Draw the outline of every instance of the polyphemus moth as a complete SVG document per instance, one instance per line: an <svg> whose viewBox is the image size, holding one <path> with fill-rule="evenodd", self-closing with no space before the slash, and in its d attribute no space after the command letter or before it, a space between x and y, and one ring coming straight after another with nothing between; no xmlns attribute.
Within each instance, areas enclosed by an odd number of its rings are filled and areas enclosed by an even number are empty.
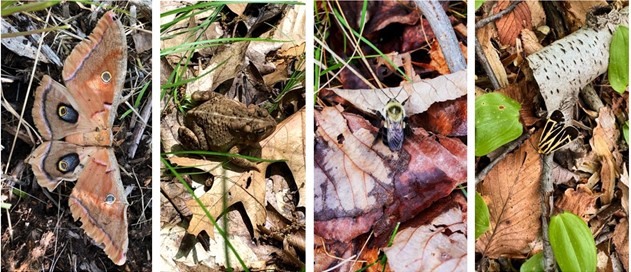
<svg viewBox="0 0 631 272"><path fill-rule="evenodd" d="M82 228L98 244L103 244L105 253L117 265L125 264L128 245L127 225L127 202L121 180L118 164L111 146L113 140L112 127L120 99L126 72L127 48L124 31L121 23L110 10L100 19L88 39L83 41L75 47L64 63L62 75L66 87L45 75L35 93L35 100L32 112L34 122L44 141L30 156L28 160L40 185L52 192L62 180L77 181L69 198L69 205L73 218L82 222Z"/></svg>

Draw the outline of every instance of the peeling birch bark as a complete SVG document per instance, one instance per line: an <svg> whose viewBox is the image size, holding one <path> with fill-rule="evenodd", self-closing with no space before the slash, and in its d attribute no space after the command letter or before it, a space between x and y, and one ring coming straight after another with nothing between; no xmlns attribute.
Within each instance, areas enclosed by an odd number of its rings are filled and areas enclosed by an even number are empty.
<svg viewBox="0 0 631 272"><path fill-rule="evenodd" d="M607 71L609 55L609 48L613 32L618 25L628 26L628 6L621 10L613 10L607 14L597 17L598 20L605 20L597 26L585 27L557 41L537 52L527 57L531 69L538 84L548 112L558 109L563 112L567 123L572 117L573 106L578 96L579 90Z"/></svg>

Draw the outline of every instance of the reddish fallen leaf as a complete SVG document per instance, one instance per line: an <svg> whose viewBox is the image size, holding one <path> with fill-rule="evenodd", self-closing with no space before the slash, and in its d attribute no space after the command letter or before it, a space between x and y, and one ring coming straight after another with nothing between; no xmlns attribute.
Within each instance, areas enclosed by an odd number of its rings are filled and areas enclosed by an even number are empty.
<svg viewBox="0 0 631 272"><path fill-rule="evenodd" d="M467 101L466 97L461 97L454 100L436 103L431 106L426 112L416 115L410 117L410 124L415 127L422 127L437 134L448 136L467 136L467 104L466 106Z"/></svg>
<svg viewBox="0 0 631 272"><path fill-rule="evenodd" d="M428 137L419 129L414 131L414 136L410 140L415 144L404 145L404 149L411 155L406 169L395 183L394 202L387 206L386 213L388 217L377 222L375 229L377 235L389 232L393 224L400 221L404 222L430 206L433 202L450 194L458 184L466 183L466 147L462 142L442 136Z"/></svg>
<svg viewBox="0 0 631 272"><path fill-rule="evenodd" d="M326 107L315 113L317 127L315 153L315 233L329 240L349 241L373 228L378 236L394 226L393 222L405 221L414 216L437 200L450 194L457 185L466 181L466 147L461 141L441 136L431 136L422 129L414 129L412 134L405 139L402 152L393 152L380 141L375 141L377 129L361 117L351 114L342 114L339 107Z"/></svg>
<svg viewBox="0 0 631 272"><path fill-rule="evenodd" d="M370 148L376 136L366 129L360 129L353 132L349 128L345 119L338 108L327 107L320 111L314 111L317 125L315 147L315 168L314 173L315 189L314 193L315 221L341 220L347 223L354 223L347 225L316 222L315 233L329 239L347 241L363 233L367 232L380 215L383 205L392 201L389 197L392 191L393 173L392 169L384 167L381 153ZM385 152L387 147L381 145L381 151ZM328 225L319 227L318 223ZM366 220L362 217L367 215Z"/></svg>
<svg viewBox="0 0 631 272"><path fill-rule="evenodd" d="M504 45L515 46L517 37L518 37L522 29L531 29L532 27L530 8L524 1L516 6L514 10L503 16L498 19L495 24L497 28L498 35L500 42ZM507 0L498 1L493 10L493 14L496 14L505 9L510 5L511 1Z"/></svg>

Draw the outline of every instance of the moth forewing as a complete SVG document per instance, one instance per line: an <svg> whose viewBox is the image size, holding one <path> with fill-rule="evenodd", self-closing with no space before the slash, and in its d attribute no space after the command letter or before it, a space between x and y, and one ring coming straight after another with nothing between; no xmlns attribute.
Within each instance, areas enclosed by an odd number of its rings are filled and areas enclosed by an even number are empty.
<svg viewBox="0 0 631 272"><path fill-rule="evenodd" d="M553 147L557 146L560 139L563 138L564 131L564 127L558 125L550 129L552 130L547 132L545 131L543 132L542 137L539 143L539 146L538 153L542 154L546 154L550 153L553 148ZM543 137L544 135L545 133L545 137Z"/></svg>
<svg viewBox="0 0 631 272"><path fill-rule="evenodd" d="M543 154L548 154L557 150L568 144L577 138L579 133L577 129L573 126L565 127L564 122L564 117L562 112L556 109L552 114L547 120L540 138L538 153Z"/></svg>
<svg viewBox="0 0 631 272"><path fill-rule="evenodd" d="M578 136L578 131L576 128L572 127L567 127L559 137L557 143L556 141L554 145L550 146L548 153L553 152L562 147L563 147L568 144L575 140Z"/></svg>

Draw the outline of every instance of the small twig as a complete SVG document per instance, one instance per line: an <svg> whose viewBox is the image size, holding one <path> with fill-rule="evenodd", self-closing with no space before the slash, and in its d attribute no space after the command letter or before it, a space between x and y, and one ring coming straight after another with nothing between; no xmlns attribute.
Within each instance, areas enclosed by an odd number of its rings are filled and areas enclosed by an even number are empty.
<svg viewBox="0 0 631 272"><path fill-rule="evenodd" d="M132 136L132 143L129 147L128 152L128 158L130 159L134 158L136 152L147 125L147 123L151 114L152 105L151 100L152 102L152 95L150 91L147 99L148 103L145 104L142 110L141 114L141 118L142 122L141 122L135 127L134 132Z"/></svg>
<svg viewBox="0 0 631 272"><path fill-rule="evenodd" d="M514 10L517 5L523 1L521 0L515 0L505 9L497 13L486 18L480 20L476 23L475 28L476 30L483 27L489 23L493 22L493 21L498 19Z"/></svg>
<svg viewBox="0 0 631 272"><path fill-rule="evenodd" d="M441 4L438 0L415 0L416 3L427 20L435 35L450 71L453 73L466 69L466 62L461 50L453 28L450 21L445 12Z"/></svg>
<svg viewBox="0 0 631 272"><path fill-rule="evenodd" d="M8 158L6 162L6 167L4 171L6 173L8 171L13 153L15 149L16 141L17 143L18 134L16 133L11 144L11 146ZM27 124L23 117L25 110L26 112L27 103L24 103L21 110L20 114L20 118L17 127L16 131L19 131L22 124L23 123ZM33 66L34 67L33 72L37 66L43 42L43 37L39 40L38 48ZM27 91L26 97L29 97L31 88L35 74L36 73L31 73ZM50 19L51 14L52 13L48 12L46 22Z"/></svg>
<svg viewBox="0 0 631 272"><path fill-rule="evenodd" d="M548 224L552 209L554 200L553 191L554 193L553 181L551 173L551 166L553 159L553 154L543 155L542 162L543 160L543 167L541 177L541 212L542 231L543 251L544 255L543 264L544 271L553 272L555 271L555 265L554 254L551 247L548 234Z"/></svg>
<svg viewBox="0 0 631 272"><path fill-rule="evenodd" d="M475 182L476 185L485 178L485 177L492 169L496 164L503 160L504 157L518 147L527 139L531 136L529 133L523 133L520 137L508 144L504 146L500 154L483 169L476 175Z"/></svg>
<svg viewBox="0 0 631 272"><path fill-rule="evenodd" d="M475 43L475 52L477 57L476 61L480 63L485 71L495 91L501 87L497 78L495 74L486 57L477 37L477 36L474 37Z"/></svg>

